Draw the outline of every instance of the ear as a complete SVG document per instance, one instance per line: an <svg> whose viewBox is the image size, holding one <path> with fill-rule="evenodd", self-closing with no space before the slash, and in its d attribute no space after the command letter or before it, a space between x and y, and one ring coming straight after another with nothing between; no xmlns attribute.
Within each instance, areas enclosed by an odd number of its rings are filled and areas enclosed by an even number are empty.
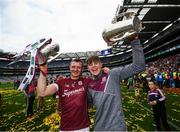
<svg viewBox="0 0 180 132"><path fill-rule="evenodd" d="M84 67L82 65L81 72L84 70Z"/></svg>
<svg viewBox="0 0 180 132"><path fill-rule="evenodd" d="M90 71L89 66L88 64L87 67L88 71Z"/></svg>
<svg viewBox="0 0 180 132"><path fill-rule="evenodd" d="M71 65L70 63L69 68L71 71Z"/></svg>

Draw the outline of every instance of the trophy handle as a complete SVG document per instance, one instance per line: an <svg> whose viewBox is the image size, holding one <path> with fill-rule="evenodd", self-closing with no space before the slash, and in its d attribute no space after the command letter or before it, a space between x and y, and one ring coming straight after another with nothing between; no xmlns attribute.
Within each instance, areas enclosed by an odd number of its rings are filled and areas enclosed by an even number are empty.
<svg viewBox="0 0 180 132"><path fill-rule="evenodd" d="M132 12L125 12L120 14L118 14L120 15L116 17L125 17L126 19L121 21L115 22L107 26L103 31L102 36L105 41L106 43L107 41L107 45L110 46L117 42L117 41L124 40L130 36L136 33L138 33L145 28L144 26L143 28L142 23L141 21L136 15L136 13Z"/></svg>
<svg viewBox="0 0 180 132"><path fill-rule="evenodd" d="M50 62L59 56L60 54L59 50L60 50L58 43L52 42L52 40L51 38L47 40L46 39L42 39L37 42L33 44L28 45L22 53L17 56L18 57L20 57L26 54L30 54L31 55L30 60L30 65L26 74L26 75L18 88L18 90L23 91L27 97L26 88L27 90L29 83L30 85L33 80L35 75L36 65L41 64L43 64L47 62Z"/></svg>
<svg viewBox="0 0 180 132"><path fill-rule="evenodd" d="M132 18L132 17L136 15L136 13L134 12L123 12L125 13L120 13L120 16L125 16L127 20Z"/></svg>
<svg viewBox="0 0 180 132"><path fill-rule="evenodd" d="M137 32L134 32L136 31L130 33L128 32L124 33L124 35L120 37L119 36L118 38L119 34L118 35L113 37L114 38L110 38L111 43L112 42L114 42L118 41L123 40L132 35Z"/></svg>

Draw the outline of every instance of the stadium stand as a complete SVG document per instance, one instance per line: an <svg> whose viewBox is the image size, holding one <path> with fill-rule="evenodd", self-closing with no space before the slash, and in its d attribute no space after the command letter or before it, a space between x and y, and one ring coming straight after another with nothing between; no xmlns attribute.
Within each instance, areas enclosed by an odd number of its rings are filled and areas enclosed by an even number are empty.
<svg viewBox="0 0 180 132"><path fill-rule="evenodd" d="M140 18L145 29L140 32L139 35L144 48L146 63L155 61L159 58L165 58L171 55L175 55L179 53L180 45L180 12L179 14L180 7L180 3L176 0L124 0L123 6L118 6L115 16L112 21L120 21L124 19L123 17L118 14L125 12L135 12L138 17ZM60 54L58 58L47 65L49 69L49 74L55 75L58 74L69 74L69 64L70 60L77 57L82 59L85 61L88 56L94 54L100 56L105 66L110 67L110 68L126 64L131 63L132 52L131 51L131 46L125 41L120 41L111 47L112 52L109 54L103 56L101 51L92 51L72 53L64 53ZM13 56L17 53L7 53L2 50L0 52L0 74L1 78L13 76L15 79L18 76L23 76L25 75L29 65L29 61L28 59L20 61L12 65L8 66L8 64L14 60ZM85 71L87 71L85 64Z"/></svg>

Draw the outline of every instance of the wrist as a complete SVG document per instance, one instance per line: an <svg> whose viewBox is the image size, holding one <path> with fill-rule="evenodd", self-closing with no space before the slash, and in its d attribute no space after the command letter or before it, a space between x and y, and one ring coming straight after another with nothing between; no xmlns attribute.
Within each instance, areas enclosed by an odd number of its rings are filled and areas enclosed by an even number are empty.
<svg viewBox="0 0 180 132"><path fill-rule="evenodd" d="M41 74L42 72L42 75L46 77L47 75L47 65L45 63L44 65L40 65L39 68Z"/></svg>
<svg viewBox="0 0 180 132"><path fill-rule="evenodd" d="M134 45L140 45L141 44L139 39L135 39L131 41L131 44Z"/></svg>
<svg viewBox="0 0 180 132"><path fill-rule="evenodd" d="M38 65L40 66L44 66L48 64L45 62L41 64Z"/></svg>
<svg viewBox="0 0 180 132"><path fill-rule="evenodd" d="M47 72L41 71L40 71L45 78L47 76Z"/></svg>

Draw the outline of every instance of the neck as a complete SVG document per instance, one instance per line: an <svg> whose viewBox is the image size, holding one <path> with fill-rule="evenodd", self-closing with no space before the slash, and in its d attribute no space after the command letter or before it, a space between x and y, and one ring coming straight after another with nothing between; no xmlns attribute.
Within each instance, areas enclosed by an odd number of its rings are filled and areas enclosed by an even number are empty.
<svg viewBox="0 0 180 132"><path fill-rule="evenodd" d="M72 80L77 80L81 77L78 76L77 77L75 76L71 76L73 75L70 76Z"/></svg>
<svg viewBox="0 0 180 132"><path fill-rule="evenodd" d="M93 78L97 78L101 75L102 75L103 72L101 71L97 74L99 75L93 75Z"/></svg>

